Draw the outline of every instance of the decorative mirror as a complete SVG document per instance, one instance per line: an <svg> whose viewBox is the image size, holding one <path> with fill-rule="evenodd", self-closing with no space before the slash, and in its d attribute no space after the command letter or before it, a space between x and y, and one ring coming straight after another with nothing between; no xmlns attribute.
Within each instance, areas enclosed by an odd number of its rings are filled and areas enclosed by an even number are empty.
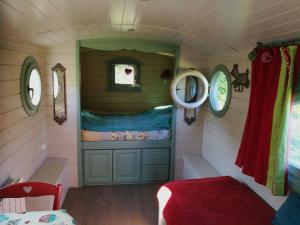
<svg viewBox="0 0 300 225"><path fill-rule="evenodd" d="M177 104L187 109L194 109L198 107L202 104L203 104L206 99L208 96L208 82L204 75L198 71L196 70L189 70L187 71L182 73L177 76L176 76L171 85L171 94L172 98L175 102Z"/></svg>
<svg viewBox="0 0 300 225"><path fill-rule="evenodd" d="M200 106L206 99L208 95L208 84L207 80L202 73L196 70L189 70L176 76L171 85L171 95L174 101L179 105L184 107L184 121L189 125L196 121L196 108Z"/></svg>
<svg viewBox="0 0 300 225"><path fill-rule="evenodd" d="M52 72L53 92L53 103L54 115L54 119L59 125L63 124L63 122L67 120L66 101L65 79L65 71L66 69L59 63L58 63L52 68Z"/></svg>

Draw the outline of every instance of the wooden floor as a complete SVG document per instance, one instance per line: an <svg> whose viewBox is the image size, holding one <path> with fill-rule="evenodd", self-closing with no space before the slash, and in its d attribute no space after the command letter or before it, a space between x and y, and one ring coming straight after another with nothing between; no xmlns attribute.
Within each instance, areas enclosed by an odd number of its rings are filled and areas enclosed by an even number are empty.
<svg viewBox="0 0 300 225"><path fill-rule="evenodd" d="M71 189L69 190L62 208L67 210L75 219L79 225L157 225L158 209L158 205L156 197L156 194L160 186L159 184L144 184L140 185L122 185L100 186L90 186L79 189Z"/></svg>

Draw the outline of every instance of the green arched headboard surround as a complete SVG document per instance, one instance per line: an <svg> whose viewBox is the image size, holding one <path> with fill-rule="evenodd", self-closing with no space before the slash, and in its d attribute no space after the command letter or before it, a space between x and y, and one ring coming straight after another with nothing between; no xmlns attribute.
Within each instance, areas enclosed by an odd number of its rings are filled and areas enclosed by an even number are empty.
<svg viewBox="0 0 300 225"><path fill-rule="evenodd" d="M82 165L83 157L83 152L81 149L81 130L80 112L81 108L80 93L80 84L81 80L80 67L80 50L82 47L87 48L100 50L105 51L114 51L126 49L127 50L136 50L141 52L150 53L154 53L166 55L174 57L175 63L174 74L177 74L179 66L180 52L180 45L168 43L152 40L132 38L99 38L95 39L76 40L76 66L77 88L77 129L78 169L78 176L79 186L81 187L83 183L83 163ZM176 109L173 113L172 126L172 141L170 165L170 178L173 179L174 178L175 158L175 148L176 126Z"/></svg>
<svg viewBox="0 0 300 225"><path fill-rule="evenodd" d="M128 50L135 50L148 53L152 53L165 54L175 56L178 54L178 46L173 44L166 43L157 41L143 39L127 38L97 38L99 39L95 39L81 40L79 42L81 47L83 47L101 50L106 51L113 51L125 49Z"/></svg>

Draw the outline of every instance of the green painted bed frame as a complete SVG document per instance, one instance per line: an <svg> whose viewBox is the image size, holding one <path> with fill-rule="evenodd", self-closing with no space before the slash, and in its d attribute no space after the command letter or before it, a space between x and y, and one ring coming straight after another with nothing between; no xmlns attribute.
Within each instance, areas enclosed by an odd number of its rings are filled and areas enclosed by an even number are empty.
<svg viewBox="0 0 300 225"><path fill-rule="evenodd" d="M81 80L80 57L80 48L83 47L108 51L124 49L129 50L136 50L149 53L155 53L169 55L175 57L175 62L174 75L178 73L179 68L180 50L180 46L151 40L128 38L97 38L99 39L77 40L76 43L76 66L77 100L77 142L78 164L78 184L80 188L84 183L84 176L83 155L85 149L116 149L120 148L124 149L139 148L170 148L170 166L169 179L174 180L175 160L175 148L176 126L176 106L174 103L174 109L172 117L172 140L163 140L151 141L147 140L143 141L114 141L92 142L81 142L81 124L80 115L81 105L80 86Z"/></svg>

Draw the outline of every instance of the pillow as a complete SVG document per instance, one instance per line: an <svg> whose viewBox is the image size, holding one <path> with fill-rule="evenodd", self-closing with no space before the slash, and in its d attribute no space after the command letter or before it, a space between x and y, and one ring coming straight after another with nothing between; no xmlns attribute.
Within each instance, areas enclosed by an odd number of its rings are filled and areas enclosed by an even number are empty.
<svg viewBox="0 0 300 225"><path fill-rule="evenodd" d="M276 214L272 222L273 225L300 225L300 195L299 195L295 193L291 193L288 197L287 199L279 209Z"/></svg>

